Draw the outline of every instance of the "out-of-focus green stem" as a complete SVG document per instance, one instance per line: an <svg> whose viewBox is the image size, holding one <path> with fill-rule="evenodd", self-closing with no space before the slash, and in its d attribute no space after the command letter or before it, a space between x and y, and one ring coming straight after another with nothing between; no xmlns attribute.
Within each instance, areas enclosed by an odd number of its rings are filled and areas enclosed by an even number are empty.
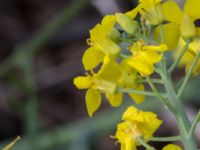
<svg viewBox="0 0 200 150"><path fill-rule="evenodd" d="M152 82L150 78L151 77L146 77L146 79L153 91L156 95L159 100L165 105L166 105L168 109L170 109L173 113L174 111L174 110L170 103L169 103L168 99L165 99L160 93Z"/></svg>
<svg viewBox="0 0 200 150"><path fill-rule="evenodd" d="M162 80L158 79L151 79L151 82L157 84L163 84ZM149 82L145 79L141 79L136 82L138 83L144 83Z"/></svg>
<svg viewBox="0 0 200 150"><path fill-rule="evenodd" d="M142 95L151 96L156 96L155 93L146 91L142 91L138 90L130 89L118 88L117 91L119 92L130 93Z"/></svg>
<svg viewBox="0 0 200 150"><path fill-rule="evenodd" d="M169 137L153 137L148 140L152 141L161 142L166 142L177 141L181 140L181 137L179 136L173 136Z"/></svg>
<svg viewBox="0 0 200 150"><path fill-rule="evenodd" d="M29 141L29 145L31 150L39 150L39 149L36 145L36 134L37 136L39 130L38 109L37 102L36 89L34 73L34 63L33 65L35 55L42 45L43 45L62 29L62 27L81 11L89 2L89 0L75 0L70 4L65 6L62 11L58 14L51 20L42 28L38 31L38 33L30 39L24 44L20 45L15 48L15 52L3 63L0 66L0 76L4 75L6 73L14 66L18 66L21 70L23 74L23 83L25 87L24 93L26 94L27 98L27 100L25 106L25 110L26 120L25 118L26 132L27 136L30 140Z"/></svg>
<svg viewBox="0 0 200 150"><path fill-rule="evenodd" d="M178 57L170 67L168 71L170 73L172 73L174 71L178 64L181 60L183 56L187 50L191 41L190 38L188 41L187 39L185 46L184 46L182 51L181 52Z"/></svg>
<svg viewBox="0 0 200 150"><path fill-rule="evenodd" d="M156 150L156 149L148 144L141 138L137 138L138 142L146 148L146 149L151 150Z"/></svg>
<svg viewBox="0 0 200 150"><path fill-rule="evenodd" d="M161 77L164 83L165 88L167 92L169 99L172 105L175 109L174 115L177 121L178 126L180 131L181 140L184 146L185 150L198 150L198 148L195 140L194 135L188 135L190 128L191 124L190 123L184 107L182 102L177 95L174 87L172 82L170 74L167 72L160 72Z"/></svg>
<svg viewBox="0 0 200 150"><path fill-rule="evenodd" d="M182 94L191 76L193 71L196 66L198 62L200 57L200 53L198 53L193 62L189 70L186 75L180 88L177 95L178 95L179 98Z"/></svg>
<svg viewBox="0 0 200 150"><path fill-rule="evenodd" d="M199 111L196 116L193 122L189 132L189 135L190 137L193 133L194 135L194 133L196 126L200 120L200 111Z"/></svg>

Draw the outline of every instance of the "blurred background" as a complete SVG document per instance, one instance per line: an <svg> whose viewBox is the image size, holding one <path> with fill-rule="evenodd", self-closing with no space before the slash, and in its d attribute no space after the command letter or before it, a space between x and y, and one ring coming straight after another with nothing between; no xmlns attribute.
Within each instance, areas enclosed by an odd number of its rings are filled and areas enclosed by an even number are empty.
<svg viewBox="0 0 200 150"><path fill-rule="evenodd" d="M87 47L86 40L89 36L89 29L99 22L105 14L111 14L115 12L124 12L130 10L137 4L137 0L52 0L0 0L0 149L19 135L23 138L15 145L14 150L119 150L119 145L109 136L114 135L116 124L121 121L121 115L128 103L135 104L129 100L125 100L120 108L111 108L105 100L99 110L92 119L88 117L84 98L85 91L76 90L72 82L75 76L84 74L81 58L84 51ZM164 108L158 108L159 102L148 99L146 103L140 107L144 109L153 110L159 112L159 117L163 119L165 124L161 127L156 135L158 136L177 135L176 125L172 116L166 112ZM192 120L200 105L199 100L200 95L199 91L200 77L192 80L185 93L185 99L188 109L188 114ZM174 77L179 79L185 70L180 70L175 73ZM151 143L159 149L166 143ZM200 131L197 130L197 138L200 143Z"/></svg>

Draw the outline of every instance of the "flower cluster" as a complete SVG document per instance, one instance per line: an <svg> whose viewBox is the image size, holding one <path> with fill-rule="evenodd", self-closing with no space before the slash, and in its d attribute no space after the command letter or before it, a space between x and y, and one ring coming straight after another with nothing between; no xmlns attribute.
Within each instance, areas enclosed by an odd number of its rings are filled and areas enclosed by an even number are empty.
<svg viewBox="0 0 200 150"><path fill-rule="evenodd" d="M146 112L139 110L134 107L129 107L124 113L122 117L122 118L124 122L118 124L117 131L115 136L121 144L121 150L136 150L136 146L137 146L141 145L139 141L139 138L143 138L146 143L150 137L152 137L153 134L161 124L163 122L157 118L157 115L151 112Z"/></svg>
<svg viewBox="0 0 200 150"><path fill-rule="evenodd" d="M169 75L177 66L184 67L188 75L187 80L192 74L197 76L200 72L200 45L200 29L196 23L197 20L200 19L200 0L186 0L183 11L175 1L169 0L162 2L162 0L140 0L137 7L125 13L117 13L105 16L102 21L90 30L90 37L87 41L89 48L83 53L82 61L85 71L85 76L79 76L73 79L75 86L79 89L87 89L85 97L86 101L86 105L89 116L91 116L99 109L103 96L107 99L111 106L116 107L121 105L124 93L127 93L132 100L138 104L142 103L147 95L144 84L148 82L154 93L153 94L158 96L167 107L172 110L174 109L170 100L165 100L152 83L150 78L154 73L158 73L161 77ZM162 121L157 118L157 115L151 112L144 112L133 107L129 107L124 114L122 118L124 122L118 124L117 131L114 137L121 143L121 150L136 150L136 147L141 145L145 146L156 130L161 125ZM171 54L174 61L168 71L166 68L166 58ZM179 150L181 149L178 145L169 144L162 149L165 150ZM179 88L181 89L177 97L182 93L183 88ZM171 77L164 77L165 80ZM167 87L167 92L170 87ZM139 22L137 16L139 16Z"/></svg>

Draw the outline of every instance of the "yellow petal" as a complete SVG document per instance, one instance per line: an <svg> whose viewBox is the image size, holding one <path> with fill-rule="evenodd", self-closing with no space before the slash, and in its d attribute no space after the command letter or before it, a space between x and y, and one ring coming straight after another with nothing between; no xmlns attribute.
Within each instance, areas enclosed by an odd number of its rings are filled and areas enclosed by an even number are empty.
<svg viewBox="0 0 200 150"><path fill-rule="evenodd" d="M145 61L143 57L139 56L140 57L134 57L129 60L128 64L134 68L136 70L143 76L148 76L154 72L154 68L153 64L146 61L146 59Z"/></svg>
<svg viewBox="0 0 200 150"><path fill-rule="evenodd" d="M89 116L92 117L93 113L100 107L101 101L101 93L98 91L94 89L88 89L86 93L86 105Z"/></svg>
<svg viewBox="0 0 200 150"><path fill-rule="evenodd" d="M90 70L98 66L98 64L102 62L104 57L104 53L100 51L97 47L93 46L89 48L84 52L82 59L82 62L84 66L85 70Z"/></svg>
<svg viewBox="0 0 200 150"><path fill-rule="evenodd" d="M140 5L142 5L142 8L147 9L155 6L155 5L160 3L162 1L160 0L139 0Z"/></svg>
<svg viewBox="0 0 200 150"><path fill-rule="evenodd" d="M106 15L102 20L101 25L102 23L102 29L103 27L104 31L108 33L114 26L116 21L116 20L114 15Z"/></svg>
<svg viewBox="0 0 200 150"><path fill-rule="evenodd" d="M165 146L162 150L183 150L177 145L173 144L169 144Z"/></svg>
<svg viewBox="0 0 200 150"><path fill-rule="evenodd" d="M190 17L188 15L184 15L184 16L181 22L180 27L180 32L182 37L187 39L188 38L194 38L196 35L196 29L194 24Z"/></svg>
<svg viewBox="0 0 200 150"><path fill-rule="evenodd" d="M98 41L98 46L100 47L101 51L105 53L106 54L113 55L114 56L118 54L121 50L122 49L118 46L120 45L118 45L110 39L109 38L106 38L102 39Z"/></svg>
<svg viewBox="0 0 200 150"><path fill-rule="evenodd" d="M106 97L111 105L111 106L116 107L120 106L122 101L122 97L123 95L120 91L119 93L113 94L106 94Z"/></svg>
<svg viewBox="0 0 200 150"><path fill-rule="evenodd" d="M129 93L129 96L138 104L142 103L144 101L145 97L144 95L135 94ZM139 86L133 89L138 90L144 91L144 86L143 85L139 85Z"/></svg>
<svg viewBox="0 0 200 150"><path fill-rule="evenodd" d="M171 50L175 49L175 48L177 45L178 41L180 37L179 26L177 24L173 23L167 23L169 24L165 24L163 25L164 35L164 43L168 46L169 50ZM158 42L162 42L160 40L160 29L158 26L154 31L154 37Z"/></svg>
<svg viewBox="0 0 200 150"><path fill-rule="evenodd" d="M153 64L158 62L161 61L163 55L161 54L156 53L158 52L151 50L147 50L149 51L141 52L141 54L146 61Z"/></svg>
<svg viewBox="0 0 200 150"><path fill-rule="evenodd" d="M193 21L197 19L200 19L200 8L199 10L200 6L200 1L198 0L186 0L184 7L184 13L190 16Z"/></svg>
<svg viewBox="0 0 200 150"><path fill-rule="evenodd" d="M138 5L137 7L125 13L126 15L132 19L133 19L137 16L138 12L141 8L141 5Z"/></svg>
<svg viewBox="0 0 200 150"><path fill-rule="evenodd" d="M143 47L144 50L147 50L160 52L164 52L168 50L168 48L166 44L161 44L157 46L152 45L148 45Z"/></svg>
<svg viewBox="0 0 200 150"><path fill-rule="evenodd" d="M90 87L92 83L92 81L90 77L86 76L79 76L75 78L74 78L73 82L75 86L79 89L86 89Z"/></svg>
<svg viewBox="0 0 200 150"><path fill-rule="evenodd" d="M162 6L161 4L158 4L154 6L147 9L148 10L144 9L139 10L140 14L153 25L157 25L164 21L164 17L163 13Z"/></svg>
<svg viewBox="0 0 200 150"><path fill-rule="evenodd" d="M95 74L95 77L103 79L108 81L117 82L121 76L121 71L120 67L115 60L114 60L107 55L106 55L104 59L103 65L102 66L100 70L98 72L96 76Z"/></svg>
<svg viewBox="0 0 200 150"><path fill-rule="evenodd" d="M178 4L171 0L170 0L166 2L162 5L163 9L163 12L166 19L167 20L171 22L179 24L181 22L183 14L179 6L178 5Z"/></svg>
<svg viewBox="0 0 200 150"><path fill-rule="evenodd" d="M135 130L136 131L134 131L136 135L134 136L143 136L145 140L149 141L148 140L148 138L152 137L153 134L158 128L162 123L162 120L158 119L156 114L152 112L146 112L138 109L132 106L130 106L124 113L122 117L122 118L125 122L129 122L130 124L129 126ZM133 128L137 126L139 127L134 129Z"/></svg>

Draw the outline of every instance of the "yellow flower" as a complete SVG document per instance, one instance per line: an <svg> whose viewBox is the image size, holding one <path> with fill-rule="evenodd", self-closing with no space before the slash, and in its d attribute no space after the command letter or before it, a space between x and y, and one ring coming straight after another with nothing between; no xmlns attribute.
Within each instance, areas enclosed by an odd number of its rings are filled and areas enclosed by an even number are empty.
<svg viewBox="0 0 200 150"><path fill-rule="evenodd" d="M196 38L196 39L192 41L189 45L188 49L187 50L184 54L179 64L179 67L183 67L186 66L186 71L187 73L196 56L200 51L200 39L198 38ZM178 59L177 58L180 54L180 53L183 49L186 43L183 39L180 39L179 42L177 51L175 52L174 59ZM194 76L198 75L200 72L200 60L198 60L198 61L192 73L193 73Z"/></svg>
<svg viewBox="0 0 200 150"><path fill-rule="evenodd" d="M151 23L151 24L156 25L161 23L164 19L163 13L162 10L161 3L160 5L161 0L139 0L139 3L137 7L130 11L126 13L126 15L133 19L134 18L135 18L138 13L139 12L142 16L143 17Z"/></svg>
<svg viewBox="0 0 200 150"><path fill-rule="evenodd" d="M200 18L200 11L199 9L200 5L200 1L198 0L186 0L183 11L182 11L178 5L178 4L171 0L169 0L162 5L164 15L167 21L171 21L170 22L168 25L167 23L165 28L164 26L164 32L167 33L169 33L170 32L174 34L169 34L164 38L167 39L174 39L170 41L169 45L171 45L174 47L177 43L178 39L175 39L176 38L172 36L175 34L176 35L180 33L183 38L193 38L196 36L197 30L195 27L194 21ZM177 31L177 25L180 26ZM173 28L171 27L174 26ZM171 30L172 29L174 30Z"/></svg>
<svg viewBox="0 0 200 150"><path fill-rule="evenodd" d="M117 63L113 60L107 56L105 56L103 64L100 70L96 73L92 72L92 76L88 75L84 76L79 76L75 78L74 79L74 85L79 89L87 89L85 99L86 97L86 105L88 112L89 116L92 116L95 111L100 107L101 101L101 94L103 93L111 95L115 95L117 86L117 82L119 79L121 75L121 72L119 67Z"/></svg>
<svg viewBox="0 0 200 150"><path fill-rule="evenodd" d="M169 144L165 146L162 150L183 150L177 145L173 144Z"/></svg>
<svg viewBox="0 0 200 150"><path fill-rule="evenodd" d="M143 76L147 76L151 75L154 71L154 64L158 63L162 58L162 52L166 51L168 49L166 45L165 44L157 45L159 46L150 45L146 45L145 46L144 41L141 40L133 44L130 48L130 50L132 54L131 58L129 58L128 64L132 66L135 69Z"/></svg>
<svg viewBox="0 0 200 150"><path fill-rule="evenodd" d="M143 92L144 88L144 85L142 84L138 84L137 81L139 78L137 74L137 71L134 69L129 65L128 66L127 60L123 60L120 65L121 69L122 75L119 81L119 87L131 89L138 90L142 90ZM132 93L128 93L128 94L131 98L133 100L137 103L142 103L144 101L145 97L144 95L134 94Z"/></svg>
<svg viewBox="0 0 200 150"><path fill-rule="evenodd" d="M145 141L148 142L148 139L153 136L154 133L159 127L162 123L162 121L157 118L157 115L152 112L147 112L139 110L136 108L132 106L125 111L122 117L122 120L123 118L124 122L118 124L116 133L114 137L115 138L118 140L121 145L121 150L134 150L138 149L136 147L141 145L137 139L138 138L144 138Z"/></svg>
<svg viewBox="0 0 200 150"><path fill-rule="evenodd" d="M105 55L108 54L111 56L116 56L120 51L120 47L116 44L117 40L120 35L120 34L114 27L116 21L115 16L112 15L108 15L104 17L101 23L102 24L97 24L94 28L90 30L90 39L87 40L87 42L91 47L87 49L84 53L82 60L84 67L86 70L90 70L94 68L100 63L103 61Z"/></svg>
<svg viewBox="0 0 200 150"><path fill-rule="evenodd" d="M135 70L129 65L128 65L126 60L124 60L120 63L119 67L121 72L121 76L118 81L117 84L118 87L122 88L138 90L144 90L144 85L142 84L138 84L137 81L139 78L137 74L136 70ZM123 93L122 92L118 92L115 94L111 94L107 93L106 96L106 97L112 106L116 107L120 105L123 97ZM128 94L132 100L136 102L138 104L143 102L146 96L137 94L129 93ZM118 69L117 67L116 69Z"/></svg>

